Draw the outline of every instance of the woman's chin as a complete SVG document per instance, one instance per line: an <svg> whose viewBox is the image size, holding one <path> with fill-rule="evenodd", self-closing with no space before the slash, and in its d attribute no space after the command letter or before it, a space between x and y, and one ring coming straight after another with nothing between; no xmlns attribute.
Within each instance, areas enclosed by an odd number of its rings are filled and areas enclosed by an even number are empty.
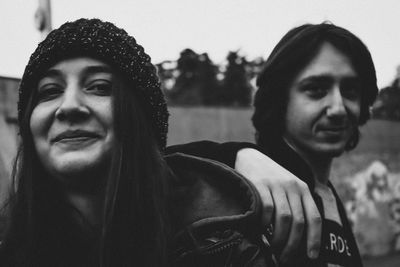
<svg viewBox="0 0 400 267"><path fill-rule="evenodd" d="M47 164L47 169L50 175L61 182L64 185L68 187L79 188L85 189L86 188L97 187L96 184L102 184L108 173L106 166L109 166L104 158L92 158L85 156L87 157L60 157L52 161L51 164Z"/></svg>

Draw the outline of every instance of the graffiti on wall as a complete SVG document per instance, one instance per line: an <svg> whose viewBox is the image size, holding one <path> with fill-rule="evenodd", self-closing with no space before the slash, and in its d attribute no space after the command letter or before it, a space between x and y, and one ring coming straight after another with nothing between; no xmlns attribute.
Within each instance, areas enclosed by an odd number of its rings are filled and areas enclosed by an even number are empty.
<svg viewBox="0 0 400 267"><path fill-rule="evenodd" d="M349 217L353 225L353 229L362 255L375 256L387 254L396 251L400 251L400 173L391 173L385 165L379 161L375 161L365 170L358 173L350 179L347 179L349 185L353 192L353 196L351 200L347 201L345 204Z"/></svg>

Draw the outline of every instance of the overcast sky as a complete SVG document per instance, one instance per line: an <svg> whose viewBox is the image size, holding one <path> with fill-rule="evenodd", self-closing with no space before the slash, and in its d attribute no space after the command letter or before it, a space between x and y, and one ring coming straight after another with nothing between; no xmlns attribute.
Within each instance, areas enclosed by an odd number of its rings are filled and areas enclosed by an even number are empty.
<svg viewBox="0 0 400 267"><path fill-rule="evenodd" d="M400 63L400 0L241 0L89 0L52 0L52 13L53 27L59 27L63 22L83 17L96 17L114 22L118 26L124 28L143 45L155 63L165 60L176 60L183 49L190 48L199 53L207 52L215 63L223 63L228 51L237 50L250 60L259 57L266 58L280 38L291 28L306 22L318 23L327 20L350 30L360 37L369 47L376 65L379 87L386 86L392 81L396 74L396 68ZM0 0L0 76L21 77L29 57L35 48L40 38L40 33L34 28L34 13L38 4L38 0Z"/></svg>

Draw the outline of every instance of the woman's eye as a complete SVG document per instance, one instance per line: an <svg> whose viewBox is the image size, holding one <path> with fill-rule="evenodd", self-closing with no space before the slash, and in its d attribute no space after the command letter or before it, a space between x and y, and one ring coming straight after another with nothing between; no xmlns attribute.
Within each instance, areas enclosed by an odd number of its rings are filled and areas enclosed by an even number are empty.
<svg viewBox="0 0 400 267"><path fill-rule="evenodd" d="M111 82L107 82L103 81L102 82L98 82L90 84L85 90L86 91L93 94L101 96L110 96L112 91L112 86Z"/></svg>
<svg viewBox="0 0 400 267"><path fill-rule="evenodd" d="M47 84L49 85L42 86L39 90L37 97L37 101L38 103L48 101L58 97L59 95L63 94L63 89L59 86L55 84Z"/></svg>

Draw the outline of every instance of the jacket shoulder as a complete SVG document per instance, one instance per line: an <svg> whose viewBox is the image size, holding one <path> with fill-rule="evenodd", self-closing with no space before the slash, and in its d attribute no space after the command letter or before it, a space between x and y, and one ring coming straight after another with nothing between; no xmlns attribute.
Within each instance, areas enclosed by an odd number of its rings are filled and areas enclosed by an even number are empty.
<svg viewBox="0 0 400 267"><path fill-rule="evenodd" d="M261 229L261 202L252 184L239 174L224 164L211 160L179 153L166 156L166 161L173 174L168 178L168 203L173 235L172 244L172 266L225 266L229 262L233 266L274 266L271 260L271 253L268 245L262 242Z"/></svg>
<svg viewBox="0 0 400 267"><path fill-rule="evenodd" d="M239 174L228 166L216 161L180 153L175 153L165 157L166 161L173 174L168 178L168 204L174 207L173 212L179 216L179 224L189 225L194 224L197 228L202 227L210 223L209 219L219 219L238 226L242 223L256 223L261 215L261 203L258 195L252 184ZM210 221L214 224L215 220Z"/></svg>

